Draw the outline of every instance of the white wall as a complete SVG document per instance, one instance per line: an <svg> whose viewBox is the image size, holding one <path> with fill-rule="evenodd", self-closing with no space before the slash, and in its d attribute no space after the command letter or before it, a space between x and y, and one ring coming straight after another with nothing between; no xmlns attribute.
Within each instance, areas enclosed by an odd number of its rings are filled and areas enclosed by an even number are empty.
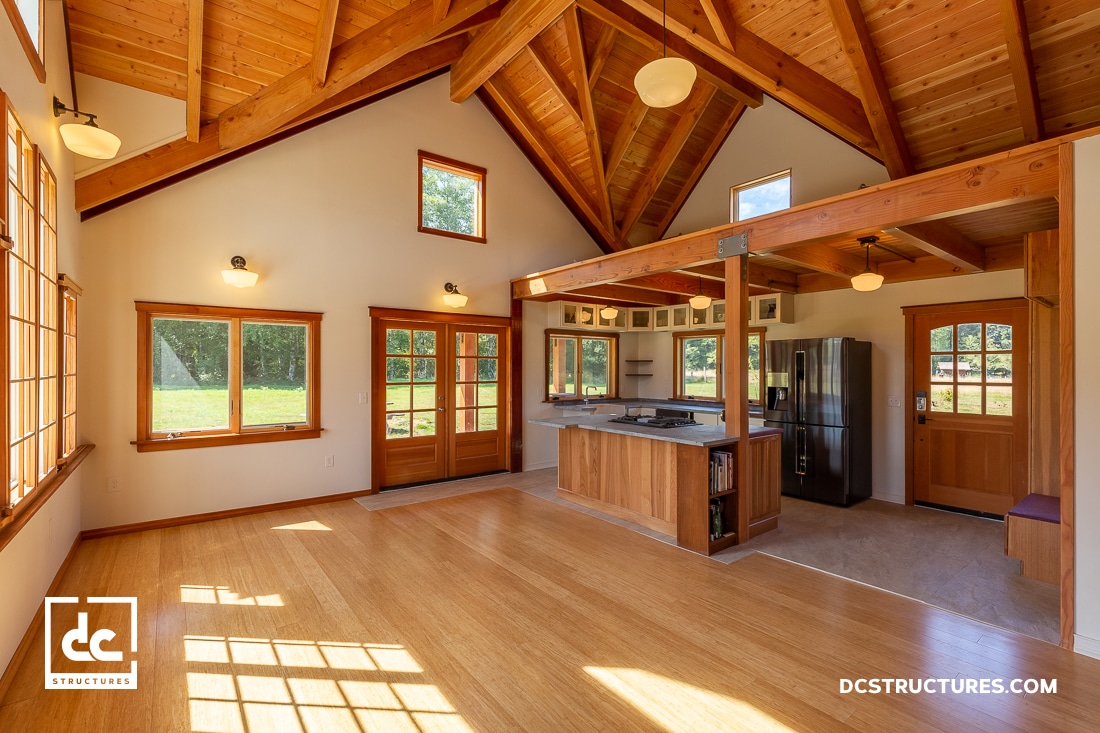
<svg viewBox="0 0 1100 733"><path fill-rule="evenodd" d="M84 526L92 528L366 489L370 486L369 406L358 404L358 393L370 391L368 306L442 310L443 283L454 282L470 297L467 313L509 315L511 278L600 254L598 248L476 98L457 106L448 100L449 78L442 76L83 223L88 258L83 309L83 343L96 345L81 366L85 379L98 386L88 413L95 416L88 436L99 446L88 463L89 487L84 496ZM135 438L136 330L135 300L322 311L322 439L138 454L128 442ZM417 233L417 153L420 148L487 168L487 245ZM261 276L256 288L239 290L223 285L219 273L237 253ZM540 462L546 449L532 433L527 462ZM542 398L528 388L525 408L535 415ZM119 480L118 493L104 491L107 477ZM336 456L333 468L323 467L326 454ZM525 352L532 334L525 330Z"/></svg>
<svg viewBox="0 0 1100 733"><path fill-rule="evenodd" d="M1100 361L1100 340L1096 336L1100 310L1100 293L1095 284L1100 267L1100 177L1100 135L1075 143L1075 280L1074 295L1075 317L1075 416L1076 448L1075 477L1076 526L1075 530L1076 650L1100 658L1100 534L1097 530L1100 525L1100 453L1095 448L1095 440L1100 423L1096 412L1100 406L1100 383L1096 378Z"/></svg>
<svg viewBox="0 0 1100 733"><path fill-rule="evenodd" d="M9 97L26 132L41 149L58 181L59 241L59 269L83 284L83 273L80 266L78 221L73 204L73 155L63 147L52 112L52 97L70 98L61 3L47 2L45 6L45 40L47 76L45 84L39 82L31 67L6 14L0 14L0 87ZM81 528L80 505L81 487L86 469L82 465L60 488L0 554L0 578L4 578L4 591L0 597L0 668L5 668L43 600L44 595ZM84 359L88 345L81 343L79 359ZM83 417L84 402L82 398L79 408ZM85 380L80 389L87 389Z"/></svg>
<svg viewBox="0 0 1100 733"><path fill-rule="evenodd" d="M889 178L883 166L765 95L762 107L747 110L722 147L668 230L668 236L675 236L729 223L730 187L750 181L790 168L792 172L792 205L800 205L858 189L861 183L871 185L886 182Z"/></svg>

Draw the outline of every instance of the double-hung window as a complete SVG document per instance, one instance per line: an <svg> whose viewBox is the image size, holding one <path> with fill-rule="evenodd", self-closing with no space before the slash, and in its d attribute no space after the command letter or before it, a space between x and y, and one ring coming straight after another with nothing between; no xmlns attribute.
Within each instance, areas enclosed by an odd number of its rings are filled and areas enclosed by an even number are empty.
<svg viewBox="0 0 1100 733"><path fill-rule="evenodd" d="M547 400L570 400L588 397L617 397L618 375L618 333L597 336L550 329L546 331L547 370L546 374Z"/></svg>
<svg viewBox="0 0 1100 733"><path fill-rule="evenodd" d="M138 451L146 451L320 437L320 313L137 302L138 324Z"/></svg>

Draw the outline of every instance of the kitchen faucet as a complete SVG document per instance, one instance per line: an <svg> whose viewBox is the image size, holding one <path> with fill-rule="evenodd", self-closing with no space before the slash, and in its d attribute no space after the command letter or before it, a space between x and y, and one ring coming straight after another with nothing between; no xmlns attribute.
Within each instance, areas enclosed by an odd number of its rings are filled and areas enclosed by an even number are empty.
<svg viewBox="0 0 1100 733"><path fill-rule="evenodd" d="M594 385L587 385L585 388L585 395L583 401L584 405L589 403L589 389L598 389L598 387Z"/></svg>

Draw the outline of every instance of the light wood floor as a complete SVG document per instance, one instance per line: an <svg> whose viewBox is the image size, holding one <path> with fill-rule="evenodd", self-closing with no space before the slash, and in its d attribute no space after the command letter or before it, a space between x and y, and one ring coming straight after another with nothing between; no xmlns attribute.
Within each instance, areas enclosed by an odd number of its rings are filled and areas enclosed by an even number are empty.
<svg viewBox="0 0 1100 733"><path fill-rule="evenodd" d="M83 542L59 590L64 595L137 595L139 612L138 691L44 691L42 653L30 653L0 707L1 731L430 731L716 731L1091 730L1100 713L1100 662L907 599L759 554L725 566L549 502L507 488L372 512L349 501ZM840 678L1057 678L1055 695L839 694Z"/></svg>

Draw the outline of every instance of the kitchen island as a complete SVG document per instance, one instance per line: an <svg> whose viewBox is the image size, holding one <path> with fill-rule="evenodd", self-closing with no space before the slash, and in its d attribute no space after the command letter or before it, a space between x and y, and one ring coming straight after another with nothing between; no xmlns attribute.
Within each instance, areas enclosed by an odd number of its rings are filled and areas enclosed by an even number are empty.
<svg viewBox="0 0 1100 733"><path fill-rule="evenodd" d="M708 555L777 527L780 510L780 430L753 426L749 432L750 449L749 486L742 491L736 484L737 437L727 436L721 426L706 425L665 428L611 422L608 415L589 415L532 420L528 422L558 429L558 497L637 523L675 538L678 546ZM748 536L737 537L738 512L748 513Z"/></svg>

